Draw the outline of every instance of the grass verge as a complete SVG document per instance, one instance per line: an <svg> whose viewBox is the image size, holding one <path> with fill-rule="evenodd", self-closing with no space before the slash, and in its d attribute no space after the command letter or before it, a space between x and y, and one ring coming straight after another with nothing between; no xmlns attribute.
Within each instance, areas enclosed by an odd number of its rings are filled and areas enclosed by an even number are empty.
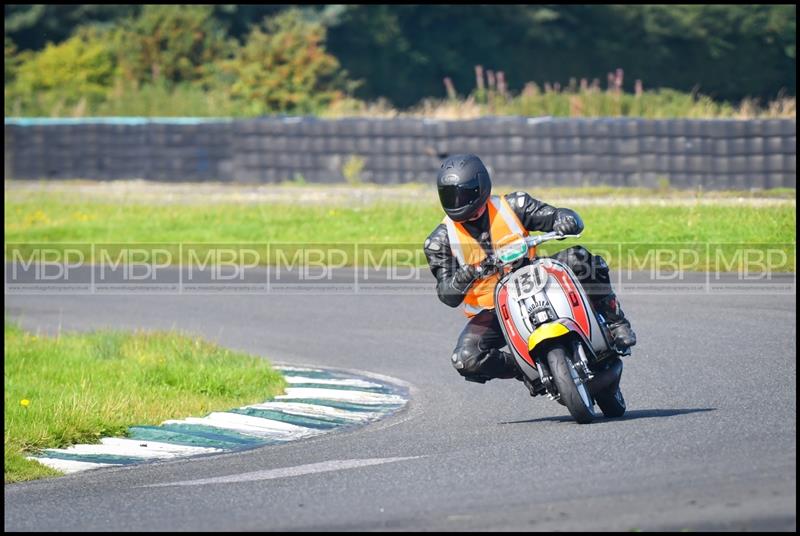
<svg viewBox="0 0 800 536"><path fill-rule="evenodd" d="M263 359L225 349L198 338L168 332L130 333L111 331L87 333L62 333L53 338L29 333L6 321L4 331L5 371L5 426L4 475L6 483L56 476L60 473L24 457L42 448L60 448L74 444L96 443L101 437L124 436L129 426L149 424L156 425L169 418L182 418L264 401L282 392L285 386L284 378Z"/></svg>
<svg viewBox="0 0 800 536"><path fill-rule="evenodd" d="M392 202L383 201L351 206L315 206L280 203L241 203L223 202L211 204L161 205L136 201L121 202L39 192L13 193L5 199L5 243L15 243L21 258L28 259L35 248L43 244L68 243L95 263L103 261L102 257L91 258L91 244L103 244L112 259L119 259L118 251L129 243L154 244L171 252L171 262L177 264L180 259L178 244L183 244L183 262L188 261L187 246L202 260L208 251L221 245L282 243L288 259L292 259L297 248L312 244L325 247L356 243L372 249L378 259L389 247L416 250L415 263L425 265L424 256L420 256L422 242L444 216L435 199L422 196L416 201ZM580 213L587 227L579 242L590 249L611 249L608 262L614 269L633 258L635 269L650 269L659 259L650 253L655 249L673 249L675 269L737 271L751 264L758 268L793 272L795 268L796 207L793 202L764 206L694 203L661 206L657 204L583 204L578 200L573 204L552 203L558 206L569 206ZM275 251L267 256L265 247L256 261L260 264L276 264ZM676 250L689 248L699 254L678 255ZM360 264L355 257L346 257L344 265ZM323 250L316 262L326 262L328 254ZM721 264L717 255L706 253L721 250ZM556 249L575 244L565 241ZM743 247L751 252L746 255L738 253ZM11 258L7 247L6 258Z"/></svg>

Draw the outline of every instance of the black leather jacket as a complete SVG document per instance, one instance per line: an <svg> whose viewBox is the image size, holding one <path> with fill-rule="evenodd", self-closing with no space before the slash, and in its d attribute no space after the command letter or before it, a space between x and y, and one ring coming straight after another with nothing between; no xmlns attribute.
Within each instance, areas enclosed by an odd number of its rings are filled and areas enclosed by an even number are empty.
<svg viewBox="0 0 800 536"><path fill-rule="evenodd" d="M437 281L436 289L439 299L449 307L456 307L463 301L465 294L453 287L453 279L459 268L458 262L451 250L446 225L441 222L427 238L424 244L424 250L431 270ZM525 228L530 231L551 232L557 218L564 214L572 215L577 221L582 231L583 224L579 216L571 209L556 208L534 198L523 192L514 192L504 196ZM464 228L481 244L485 251L491 252L491 242L489 231L488 211L485 211L482 217L475 221L463 223Z"/></svg>

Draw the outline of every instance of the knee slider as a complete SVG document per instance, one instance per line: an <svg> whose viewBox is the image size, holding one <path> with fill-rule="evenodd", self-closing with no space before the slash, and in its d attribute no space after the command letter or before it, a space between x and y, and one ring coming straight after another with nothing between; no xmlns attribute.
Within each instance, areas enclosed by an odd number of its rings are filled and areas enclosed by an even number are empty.
<svg viewBox="0 0 800 536"><path fill-rule="evenodd" d="M451 360L454 367L461 375L468 376L476 373L478 357L481 352L476 348L471 348L464 346L466 347L457 348L451 356Z"/></svg>

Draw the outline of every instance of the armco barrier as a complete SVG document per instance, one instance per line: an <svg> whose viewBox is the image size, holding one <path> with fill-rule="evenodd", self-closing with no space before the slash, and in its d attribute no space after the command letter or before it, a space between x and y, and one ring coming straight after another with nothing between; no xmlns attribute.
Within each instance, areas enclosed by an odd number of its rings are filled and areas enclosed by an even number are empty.
<svg viewBox="0 0 800 536"><path fill-rule="evenodd" d="M277 182L295 180L311 182L341 182L354 179L378 183L431 182L446 154L477 153L490 168L497 183L511 185L607 185L657 187L668 181L673 187L703 187L708 189L796 187L796 119L717 120L609 118L592 119L496 117L459 121L353 118L324 120L308 117L276 117L242 120L184 118L5 119L5 177L16 179L145 179L167 181Z"/></svg>

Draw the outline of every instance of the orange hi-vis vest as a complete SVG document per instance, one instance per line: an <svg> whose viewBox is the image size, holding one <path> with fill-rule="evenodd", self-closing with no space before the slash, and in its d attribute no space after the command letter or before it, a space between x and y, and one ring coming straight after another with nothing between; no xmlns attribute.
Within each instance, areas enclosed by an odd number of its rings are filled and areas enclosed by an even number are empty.
<svg viewBox="0 0 800 536"><path fill-rule="evenodd" d="M506 200L498 196L491 196L487 204L492 248L495 250L517 236L528 236L528 232L524 227ZM443 222L447 228L448 237L452 251L461 266L469 264L477 266L486 258L486 253L480 245L461 224L456 222L445 216ZM464 311L467 317L471 317L486 309L493 309L495 305L494 300L494 289L501 275L495 274L488 277L476 279L466 293L464 300Z"/></svg>

